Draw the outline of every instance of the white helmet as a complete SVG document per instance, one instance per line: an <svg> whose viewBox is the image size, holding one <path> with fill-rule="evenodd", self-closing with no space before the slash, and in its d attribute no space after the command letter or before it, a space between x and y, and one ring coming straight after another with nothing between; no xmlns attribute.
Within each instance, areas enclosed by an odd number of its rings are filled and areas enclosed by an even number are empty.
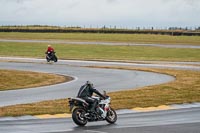
<svg viewBox="0 0 200 133"><path fill-rule="evenodd" d="M86 84L91 86L92 87L93 87L93 83L89 82L91 81L86 81Z"/></svg>

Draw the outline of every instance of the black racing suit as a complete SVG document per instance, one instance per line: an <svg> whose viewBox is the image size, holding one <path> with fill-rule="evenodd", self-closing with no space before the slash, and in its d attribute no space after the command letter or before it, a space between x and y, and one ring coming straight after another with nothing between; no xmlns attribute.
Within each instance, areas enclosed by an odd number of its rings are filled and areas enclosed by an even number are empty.
<svg viewBox="0 0 200 133"><path fill-rule="evenodd" d="M81 87L78 93L77 97L84 99L85 101L91 105L90 111L91 110L93 112L95 112L95 107L97 106L98 102L96 99L92 98L93 93L95 93L101 97L105 98L99 91L94 88L89 84L86 84L82 86Z"/></svg>

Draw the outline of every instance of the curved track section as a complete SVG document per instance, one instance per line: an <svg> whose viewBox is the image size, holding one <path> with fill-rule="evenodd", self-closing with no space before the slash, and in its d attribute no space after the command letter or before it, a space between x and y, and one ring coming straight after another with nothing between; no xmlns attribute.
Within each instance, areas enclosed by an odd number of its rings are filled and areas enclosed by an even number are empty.
<svg viewBox="0 0 200 133"><path fill-rule="evenodd" d="M57 99L76 96L77 93L80 86L88 80L94 83L95 87L101 91L105 90L109 92L114 91L125 89L130 89L167 82L169 82L175 79L168 75L159 74L155 73L138 71L120 70L92 68L82 67L76 66L72 66L67 62L63 62L55 64L50 64L35 62L32 59L32 63L22 63L4 62L0 62L0 69L9 69L22 70L40 72L51 73L70 76L75 77L75 80L67 83L35 88L23 89L19 90L3 91L0 92L0 106L14 105L17 104L37 102L39 101ZM89 62L80 62L85 65Z"/></svg>

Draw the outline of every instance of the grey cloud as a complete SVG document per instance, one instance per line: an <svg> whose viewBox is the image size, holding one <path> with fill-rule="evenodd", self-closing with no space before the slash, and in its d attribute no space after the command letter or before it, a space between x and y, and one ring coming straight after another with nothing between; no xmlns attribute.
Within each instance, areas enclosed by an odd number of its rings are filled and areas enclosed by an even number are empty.
<svg viewBox="0 0 200 133"><path fill-rule="evenodd" d="M0 0L0 25L5 24L40 24L63 25L117 25L133 27L136 26L144 26L148 25L157 26L187 26L198 26L200 23L200 18L198 17L200 13L200 0L55 0Z"/></svg>

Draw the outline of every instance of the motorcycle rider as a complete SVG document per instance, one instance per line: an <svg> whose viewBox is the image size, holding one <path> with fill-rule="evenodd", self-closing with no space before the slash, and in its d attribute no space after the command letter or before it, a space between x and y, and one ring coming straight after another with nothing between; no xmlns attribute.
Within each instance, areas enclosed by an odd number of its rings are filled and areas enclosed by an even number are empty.
<svg viewBox="0 0 200 133"><path fill-rule="evenodd" d="M52 55L50 54L54 52L54 48L50 45L49 44L46 52L46 53L50 55Z"/></svg>
<svg viewBox="0 0 200 133"><path fill-rule="evenodd" d="M54 48L50 45L48 45L47 51L44 53L47 54L48 59L51 59L53 55L55 52L54 53Z"/></svg>
<svg viewBox="0 0 200 133"><path fill-rule="evenodd" d="M84 99L85 101L91 105L90 111L93 112L95 112L95 109L98 103L98 101L96 99L92 98L93 93L97 94L98 95L104 99L107 98L99 92L99 91L94 88L93 84L89 81L87 81L79 90L77 97L80 98Z"/></svg>

